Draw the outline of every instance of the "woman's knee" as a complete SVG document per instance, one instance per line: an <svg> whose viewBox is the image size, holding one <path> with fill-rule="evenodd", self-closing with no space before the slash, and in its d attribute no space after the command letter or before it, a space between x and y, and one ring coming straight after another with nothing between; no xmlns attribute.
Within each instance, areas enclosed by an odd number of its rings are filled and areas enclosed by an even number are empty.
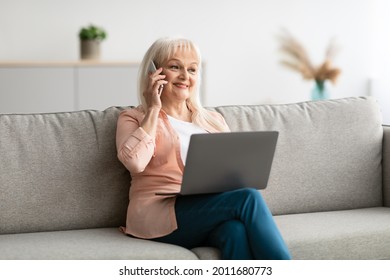
<svg viewBox="0 0 390 280"><path fill-rule="evenodd" d="M260 192L259 191L259 190L252 188L243 188L238 190L238 193L242 198L245 202L253 202L256 204L265 204Z"/></svg>
<svg viewBox="0 0 390 280"><path fill-rule="evenodd" d="M261 196L259 190L258 190L254 188L243 188L241 189L244 194L251 197L257 197Z"/></svg>
<svg viewBox="0 0 390 280"><path fill-rule="evenodd" d="M239 193L241 204L240 215L240 219L245 219L244 217L250 218L252 215L256 215L257 218L264 217L268 217L268 218L272 216L272 214L261 194L259 190L251 188L242 188Z"/></svg>
<svg viewBox="0 0 390 280"><path fill-rule="evenodd" d="M245 198L255 198L257 199L262 196L261 195L259 191L259 190L252 188L241 188L234 191L233 192L237 195L239 195Z"/></svg>

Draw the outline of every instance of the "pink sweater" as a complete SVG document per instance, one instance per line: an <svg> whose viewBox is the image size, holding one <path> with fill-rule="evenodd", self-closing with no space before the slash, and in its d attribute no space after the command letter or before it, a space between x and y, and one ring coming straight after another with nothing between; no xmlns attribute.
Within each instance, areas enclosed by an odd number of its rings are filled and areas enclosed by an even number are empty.
<svg viewBox="0 0 390 280"><path fill-rule="evenodd" d="M127 212L126 227L121 228L123 232L141 238L149 239L164 236L172 232L177 229L177 225L174 207L176 197L172 196L158 196L154 194L157 192L178 192L180 189L184 167L180 154L180 144L178 136L170 124L165 112L160 111L156 136L154 139L143 130L140 126L145 114L141 106L136 108L122 111L119 116L117 126L116 142L119 159L130 172L132 177L129 198L130 199ZM226 128L228 130L227 124L221 115L215 112L211 112ZM201 127L210 132L217 132L212 127L205 125Z"/></svg>

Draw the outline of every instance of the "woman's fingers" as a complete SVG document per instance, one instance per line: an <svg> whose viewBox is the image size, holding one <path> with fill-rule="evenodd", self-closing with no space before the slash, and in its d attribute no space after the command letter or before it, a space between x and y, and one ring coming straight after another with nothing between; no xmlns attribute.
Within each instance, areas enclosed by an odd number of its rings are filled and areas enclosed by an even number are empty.
<svg viewBox="0 0 390 280"><path fill-rule="evenodd" d="M161 94L163 86L168 83L166 80L159 80L155 82L153 87L153 91L156 92L156 90L158 94Z"/></svg>
<svg viewBox="0 0 390 280"><path fill-rule="evenodd" d="M149 76L152 82L153 85L156 81L164 79L166 76L162 74L161 75L161 71L158 71L161 69L163 68L161 68L158 70L154 73L150 74L150 76Z"/></svg>
<svg viewBox="0 0 390 280"><path fill-rule="evenodd" d="M150 88L152 92L157 92L155 93L161 94L162 90L161 89L162 86L168 82L163 79L166 77L166 76L162 74L161 73L163 69L161 66L160 68L155 71L155 72L150 74L149 87Z"/></svg>
<svg viewBox="0 0 390 280"><path fill-rule="evenodd" d="M152 72L149 76L149 83L147 89L143 94L146 102L149 107L154 106L160 106L161 108L161 101L160 97L163 89L163 86L169 82L163 79L167 76L161 74L163 68L159 68L158 70L153 73Z"/></svg>

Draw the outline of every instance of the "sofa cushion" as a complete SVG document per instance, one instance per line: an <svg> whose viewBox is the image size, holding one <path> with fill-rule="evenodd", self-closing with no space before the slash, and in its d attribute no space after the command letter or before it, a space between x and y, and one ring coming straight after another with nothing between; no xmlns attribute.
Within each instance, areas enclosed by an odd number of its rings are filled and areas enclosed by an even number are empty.
<svg viewBox="0 0 390 280"><path fill-rule="evenodd" d="M283 215L275 216L275 220L294 260L320 260L339 259L343 260L372 259L390 259L390 226L389 222L390 212L390 208L384 207L376 207L370 208L349 210ZM199 247L192 250L200 259L213 260L219 259L220 254L217 249L209 247Z"/></svg>
<svg viewBox="0 0 390 280"><path fill-rule="evenodd" d="M262 192L273 214L283 214L322 211L349 209L378 206L382 206L382 181L381 170L383 129L379 107L375 100L369 97L354 97L343 99L280 105L226 106L218 107L214 109L222 114L233 131L266 130L279 130L279 137L272 170L267 189Z"/></svg>
<svg viewBox="0 0 390 280"><path fill-rule="evenodd" d="M390 259L390 223L388 222L390 217L390 208L384 207L376 207L372 208L337 211L298 214L277 216L275 220L291 252L293 259L341 259L345 260L368 259Z"/></svg>
<svg viewBox="0 0 390 280"><path fill-rule="evenodd" d="M221 259L221 253L219 249L212 247L195 247L197 248L193 248L191 251L196 254L199 259L204 260L217 260Z"/></svg>
<svg viewBox="0 0 390 280"><path fill-rule="evenodd" d="M83 111L66 113L44 114L18 114L0 115L0 234L12 233L63 230L100 227L111 227L124 225L128 198L128 191L130 183L130 175L117 158L115 145L116 123L120 108L110 108L104 111Z"/></svg>
<svg viewBox="0 0 390 280"><path fill-rule="evenodd" d="M16 260L20 259L33 260L44 260L48 259L53 260L60 259L83 260L87 259L92 260L104 260L111 259L115 260L124 259L183 259L197 259L196 255L189 250L178 246L132 238L127 236L119 232L118 228L103 228L99 229L95 229L64 231L0 235L0 259Z"/></svg>

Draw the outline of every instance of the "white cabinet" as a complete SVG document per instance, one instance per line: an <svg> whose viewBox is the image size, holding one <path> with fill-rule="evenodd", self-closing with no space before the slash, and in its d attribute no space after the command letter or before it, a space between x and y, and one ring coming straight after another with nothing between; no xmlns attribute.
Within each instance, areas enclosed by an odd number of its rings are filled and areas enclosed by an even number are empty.
<svg viewBox="0 0 390 280"><path fill-rule="evenodd" d="M138 105L137 86L138 67L118 66L115 67L81 67L77 69L77 94L76 107L81 110L88 109L97 109L102 110L110 106Z"/></svg>
<svg viewBox="0 0 390 280"><path fill-rule="evenodd" d="M70 111L88 109L97 109L102 110L112 106L138 105L138 100L136 89L139 63L115 62L70 62L24 63L20 62L14 63L0 63L0 113L30 113Z"/></svg>
<svg viewBox="0 0 390 280"><path fill-rule="evenodd" d="M17 113L59 111L68 111L74 109L73 93L74 89L74 75L72 69L68 67L30 67L26 68L16 67L17 68L0 67L0 113Z"/></svg>

